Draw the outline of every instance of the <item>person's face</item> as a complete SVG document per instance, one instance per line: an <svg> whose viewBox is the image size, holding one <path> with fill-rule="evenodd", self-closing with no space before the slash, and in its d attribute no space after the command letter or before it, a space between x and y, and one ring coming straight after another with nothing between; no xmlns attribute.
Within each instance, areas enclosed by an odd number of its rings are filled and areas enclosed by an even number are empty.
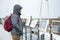
<svg viewBox="0 0 60 40"><path fill-rule="evenodd" d="M22 9L19 11L22 12Z"/></svg>

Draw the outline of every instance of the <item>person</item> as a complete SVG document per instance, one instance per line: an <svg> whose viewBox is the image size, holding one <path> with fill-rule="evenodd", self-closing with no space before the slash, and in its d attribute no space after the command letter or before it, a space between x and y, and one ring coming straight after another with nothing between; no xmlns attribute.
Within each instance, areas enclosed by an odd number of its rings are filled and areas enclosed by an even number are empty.
<svg viewBox="0 0 60 40"><path fill-rule="evenodd" d="M13 28L11 32L12 38L14 40L20 40L20 37L23 36L23 29L21 17L20 18L22 7L20 5L16 4L13 9L13 13L11 17L12 22L13 26Z"/></svg>

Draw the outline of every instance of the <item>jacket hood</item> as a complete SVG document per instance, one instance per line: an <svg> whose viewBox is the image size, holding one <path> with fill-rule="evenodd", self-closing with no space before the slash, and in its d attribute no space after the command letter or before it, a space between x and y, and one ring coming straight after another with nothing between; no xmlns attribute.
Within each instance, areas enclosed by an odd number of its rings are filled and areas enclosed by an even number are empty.
<svg viewBox="0 0 60 40"><path fill-rule="evenodd" d="M20 9L21 11L22 7L19 5L17 3L14 7L13 12L14 14L18 14L21 15Z"/></svg>

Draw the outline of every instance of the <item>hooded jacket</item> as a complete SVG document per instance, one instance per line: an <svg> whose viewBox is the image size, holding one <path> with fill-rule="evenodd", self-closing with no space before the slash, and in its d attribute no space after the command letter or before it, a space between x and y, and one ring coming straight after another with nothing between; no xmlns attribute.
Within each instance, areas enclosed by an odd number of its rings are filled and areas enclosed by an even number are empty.
<svg viewBox="0 0 60 40"><path fill-rule="evenodd" d="M12 22L13 26L13 30L11 32L12 35L23 35L23 30L22 21L20 17L21 14L20 11L22 8L20 5L15 5L13 11L13 13L11 17Z"/></svg>

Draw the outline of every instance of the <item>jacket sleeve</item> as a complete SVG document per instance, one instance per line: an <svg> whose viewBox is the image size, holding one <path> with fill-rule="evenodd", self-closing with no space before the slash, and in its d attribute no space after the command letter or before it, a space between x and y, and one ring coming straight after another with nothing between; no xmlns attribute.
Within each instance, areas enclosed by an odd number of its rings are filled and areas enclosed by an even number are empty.
<svg viewBox="0 0 60 40"><path fill-rule="evenodd" d="M18 20L18 15L14 14L12 14L11 18L13 26L17 31L20 31L19 27L20 27L19 23L18 22L19 18Z"/></svg>

